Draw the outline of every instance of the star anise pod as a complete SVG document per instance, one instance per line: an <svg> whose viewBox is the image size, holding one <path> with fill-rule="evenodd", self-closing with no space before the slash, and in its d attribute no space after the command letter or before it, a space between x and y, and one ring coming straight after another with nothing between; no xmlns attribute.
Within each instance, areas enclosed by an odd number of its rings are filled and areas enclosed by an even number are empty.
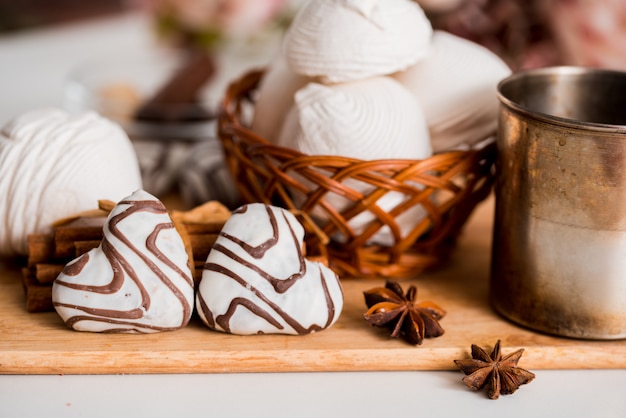
<svg viewBox="0 0 626 418"><path fill-rule="evenodd" d="M516 366L523 353L523 348L516 351L503 357L500 350L500 340L498 340L493 349L490 355L483 349L475 345L471 345L472 359L456 360L454 362L467 376L463 377L463 382L470 388L474 390L480 390L487 385L487 394L490 399L498 399L500 394L512 394L522 385L531 382L535 376L533 373Z"/></svg>
<svg viewBox="0 0 626 418"><path fill-rule="evenodd" d="M365 300L368 310L363 316L372 326L387 327L391 329L391 337L396 338L401 336L408 342L415 345L421 344L424 338L432 338L440 336L445 332L438 322L447 313L437 305L431 302L416 303L417 290L416 286L410 286L405 295L401 286L396 281L387 281L384 287L377 287L364 292Z"/></svg>

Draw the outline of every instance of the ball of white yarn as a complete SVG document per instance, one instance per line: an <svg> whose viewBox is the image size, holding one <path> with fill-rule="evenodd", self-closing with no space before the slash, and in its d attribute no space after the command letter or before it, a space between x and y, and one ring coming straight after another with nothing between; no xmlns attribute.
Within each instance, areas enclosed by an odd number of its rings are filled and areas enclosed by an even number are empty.
<svg viewBox="0 0 626 418"><path fill-rule="evenodd" d="M119 126L93 112L72 115L60 109L46 108L30 111L18 116L6 124L0 132L0 222L0 255L27 255L27 235L34 233L44 233L49 231L54 221L87 210L96 208L100 199L118 201L143 186L135 151L127 135Z"/></svg>

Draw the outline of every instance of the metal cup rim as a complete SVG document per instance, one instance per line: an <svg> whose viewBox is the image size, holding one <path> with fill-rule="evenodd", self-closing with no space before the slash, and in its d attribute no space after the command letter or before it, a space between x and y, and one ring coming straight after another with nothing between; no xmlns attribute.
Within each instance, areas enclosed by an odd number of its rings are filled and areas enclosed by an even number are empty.
<svg viewBox="0 0 626 418"><path fill-rule="evenodd" d="M551 66L546 67L522 70L518 71L503 79L497 84L497 95L499 100L503 105L516 112L526 117L551 124L563 126L570 128L592 131L610 133L626 133L626 125L602 123L584 121L563 117L557 116L534 110L522 105L507 97L502 91L506 85L518 81L523 78L556 76L565 75L601 75L615 77L622 77L626 78L626 72L618 70L577 66Z"/></svg>

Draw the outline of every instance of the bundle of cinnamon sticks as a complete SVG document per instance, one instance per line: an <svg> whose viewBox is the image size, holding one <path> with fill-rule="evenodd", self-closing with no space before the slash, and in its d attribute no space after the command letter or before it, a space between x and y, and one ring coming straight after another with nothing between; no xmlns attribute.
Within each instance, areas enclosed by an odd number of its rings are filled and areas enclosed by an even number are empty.
<svg viewBox="0 0 626 418"><path fill-rule="evenodd" d="M26 308L28 312L40 312L53 311L52 298L52 284L67 263L99 245L103 237L103 226L110 211L114 206L113 202L101 201L97 209L55 222L50 233L33 234L28 237L28 253L27 264L22 270L22 277L26 300ZM187 248L195 283L199 283L205 261L223 225L230 216L230 211L218 201L211 201L188 211L170 211L170 215Z"/></svg>

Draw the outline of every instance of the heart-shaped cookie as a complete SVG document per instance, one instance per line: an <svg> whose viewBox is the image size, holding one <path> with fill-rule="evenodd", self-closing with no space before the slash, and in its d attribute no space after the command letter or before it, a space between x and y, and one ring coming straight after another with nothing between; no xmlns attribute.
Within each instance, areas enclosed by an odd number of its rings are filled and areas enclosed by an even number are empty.
<svg viewBox="0 0 626 418"><path fill-rule="evenodd" d="M258 203L243 206L234 211L224 226L207 259L196 298L196 305L200 317L209 328L240 335L261 334L282 334L303 335L328 328L338 319L343 307L343 293L338 277L332 270L320 263L307 260L302 251L304 230L293 214L283 209Z"/></svg>
<svg viewBox="0 0 626 418"><path fill-rule="evenodd" d="M148 333L179 329L187 324L193 312L194 288L188 255L183 242L164 206L157 198L140 189L118 203L108 217L103 230L103 239L99 246L67 264L53 284L52 298L55 309L69 327L81 331L127 333Z"/></svg>

